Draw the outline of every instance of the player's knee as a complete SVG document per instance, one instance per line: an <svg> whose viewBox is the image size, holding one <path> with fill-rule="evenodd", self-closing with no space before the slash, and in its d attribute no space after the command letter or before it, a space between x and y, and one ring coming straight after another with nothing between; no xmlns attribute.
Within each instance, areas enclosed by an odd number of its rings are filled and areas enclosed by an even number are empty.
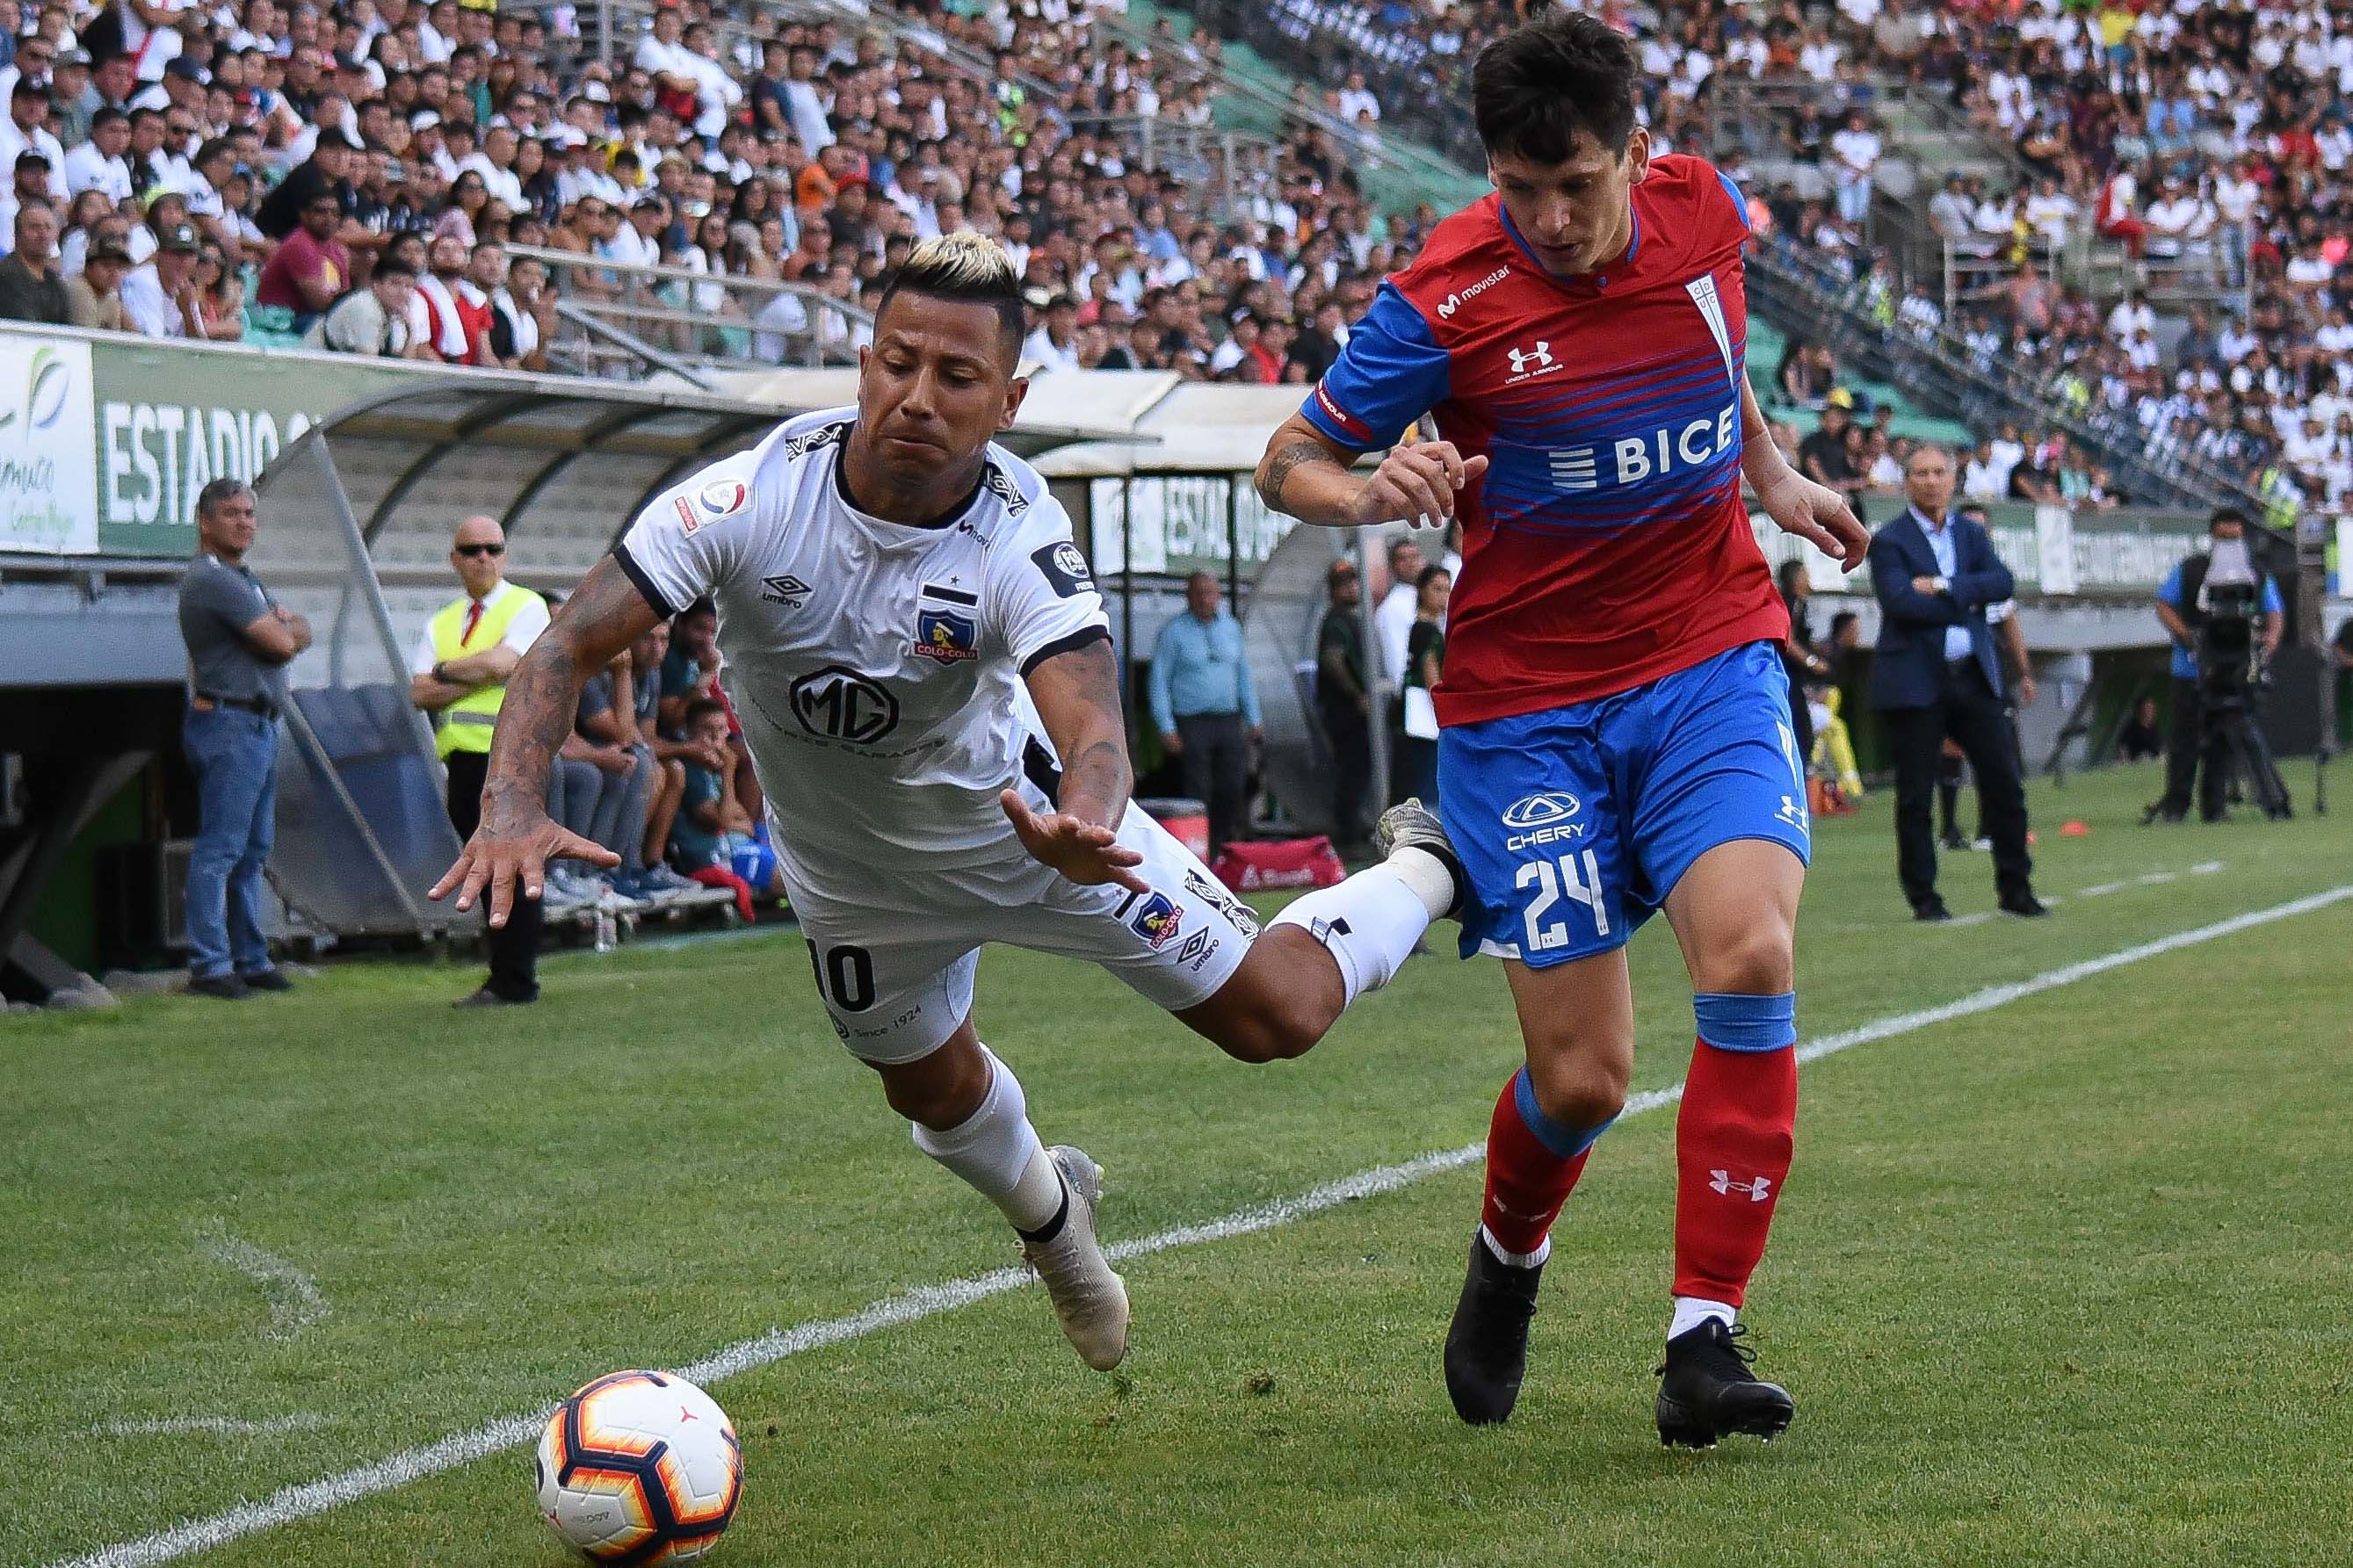
<svg viewBox="0 0 2353 1568"><path fill-rule="evenodd" d="M987 1093L988 1079L986 1061L976 1057L970 1065L946 1058L950 1053L942 1052L916 1062L879 1068L886 1100L894 1112L908 1121L936 1131L946 1131L968 1119Z"/></svg>
<svg viewBox="0 0 2353 1568"><path fill-rule="evenodd" d="M1616 1118L1623 1109L1629 1088L1631 1051L1583 1052L1539 1060L1532 1054L1527 1076L1539 1110L1552 1122L1568 1129L1596 1128Z"/></svg>
<svg viewBox="0 0 2353 1568"><path fill-rule="evenodd" d="M1297 998L1271 998L1267 1005L1230 1017L1212 1037L1227 1054L1245 1063L1261 1064L1293 1059L1307 1053L1321 1038L1331 1022L1318 1010L1303 1005Z"/></svg>
<svg viewBox="0 0 2353 1568"><path fill-rule="evenodd" d="M1768 995L1788 991L1794 985L1794 934L1788 921L1778 911L1760 911L1757 918L1732 924L1712 937L1705 952L1698 956L1695 989L1704 992Z"/></svg>

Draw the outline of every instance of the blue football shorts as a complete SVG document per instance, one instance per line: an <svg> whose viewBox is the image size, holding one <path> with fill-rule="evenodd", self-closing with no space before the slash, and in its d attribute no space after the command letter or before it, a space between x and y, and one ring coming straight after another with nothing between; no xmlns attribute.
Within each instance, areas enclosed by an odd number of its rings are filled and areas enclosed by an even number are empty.
<svg viewBox="0 0 2353 1568"><path fill-rule="evenodd" d="M1684 872L1704 852L1725 842L1758 838L1786 845L1802 862L1810 859L1805 784L1790 719L1788 686L1776 646L1757 641L1643 685L1600 700L1444 729L1440 741L1440 812L1472 885L1461 921L1461 954L1483 953L1547 967L1617 949L1659 908Z"/></svg>

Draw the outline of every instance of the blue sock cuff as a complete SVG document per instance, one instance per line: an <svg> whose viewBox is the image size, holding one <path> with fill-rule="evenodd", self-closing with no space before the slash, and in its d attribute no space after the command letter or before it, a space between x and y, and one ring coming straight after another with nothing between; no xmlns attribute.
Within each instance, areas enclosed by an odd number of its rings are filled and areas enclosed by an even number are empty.
<svg viewBox="0 0 2353 1568"><path fill-rule="evenodd" d="M1523 1068L1513 1081L1514 1106L1525 1125L1546 1149L1565 1161L1584 1153L1614 1121L1615 1118L1583 1131L1567 1128L1553 1121L1538 1107L1526 1069Z"/></svg>
<svg viewBox="0 0 2353 1568"><path fill-rule="evenodd" d="M1711 1047L1732 1051L1762 1052L1788 1048L1796 1043L1794 991L1772 995L1707 993L1694 994L1694 1012L1699 1039Z"/></svg>

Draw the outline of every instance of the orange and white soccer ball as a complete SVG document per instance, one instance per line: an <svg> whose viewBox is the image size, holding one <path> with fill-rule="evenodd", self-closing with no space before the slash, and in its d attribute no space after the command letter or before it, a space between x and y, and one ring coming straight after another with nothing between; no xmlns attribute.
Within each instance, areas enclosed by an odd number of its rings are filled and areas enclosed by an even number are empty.
<svg viewBox="0 0 2353 1568"><path fill-rule="evenodd" d="M565 1400L549 1420L537 1448L536 1477L539 1511L560 1538L592 1563L624 1565L683 1563L701 1558L715 1546L740 1499L743 1468L739 1441L727 1416L702 1389L670 1373L626 1370L593 1381Z"/></svg>

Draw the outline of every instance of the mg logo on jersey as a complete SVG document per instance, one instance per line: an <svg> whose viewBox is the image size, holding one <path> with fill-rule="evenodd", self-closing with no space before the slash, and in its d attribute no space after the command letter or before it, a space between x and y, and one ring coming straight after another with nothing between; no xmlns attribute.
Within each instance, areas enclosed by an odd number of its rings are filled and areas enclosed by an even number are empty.
<svg viewBox="0 0 2353 1568"><path fill-rule="evenodd" d="M828 666L795 681L788 691L794 717L808 733L827 739L863 745L878 742L895 730L899 715L897 700L887 689L859 672L841 666Z"/></svg>
<svg viewBox="0 0 2353 1568"><path fill-rule="evenodd" d="M1630 485L1708 465L1728 453L1736 453L1740 404L1736 400L1725 405L1718 414L1619 438L1614 442L1553 450L1546 455L1549 476L1556 489L1588 492L1604 488Z"/></svg>
<svg viewBox="0 0 2353 1568"><path fill-rule="evenodd" d="M1548 373L1556 368L1558 363L1550 353L1548 341L1536 341L1530 349L1513 348L1507 351L1513 372L1512 381L1515 382Z"/></svg>
<svg viewBox="0 0 2353 1568"><path fill-rule="evenodd" d="M1754 1203L1766 1202L1771 1194L1771 1178L1759 1175L1752 1181L1735 1181L1728 1171L1718 1169L1710 1171L1709 1187L1719 1194L1741 1194Z"/></svg>

